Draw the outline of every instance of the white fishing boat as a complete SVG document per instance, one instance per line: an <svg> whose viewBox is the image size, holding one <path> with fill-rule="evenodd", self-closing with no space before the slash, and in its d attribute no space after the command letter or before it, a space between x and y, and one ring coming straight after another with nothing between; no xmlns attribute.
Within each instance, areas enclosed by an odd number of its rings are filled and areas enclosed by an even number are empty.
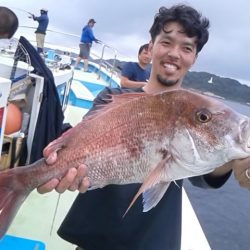
<svg viewBox="0 0 250 250"><path fill-rule="evenodd" d="M48 193L43 195L38 194L35 189L23 204L6 235L0 242L0 249L13 250L29 250L33 249L40 250L72 250L76 247L57 236L57 229L65 216L78 192L66 192L61 195L55 192ZM47 62L53 73L55 83L65 117L64 122L68 122L73 125L77 124L91 107L93 99L105 86L119 87L119 75L114 69L114 64L111 65L105 62L105 49L111 49L114 53L113 62L115 62L117 55L116 50L106 44L102 44L102 49L100 54L98 63L90 61L90 73L79 70L75 70L71 67L63 70L59 70L59 62L55 60L55 55L62 56L62 54L57 54L55 46L50 50L49 57L47 57ZM25 62L19 62L15 63L15 53L10 53L6 56L6 50L0 54L1 62L6 68L5 72L0 71L0 111L1 122L0 152L6 136L4 133L6 118L6 105L8 101L25 102L29 109L24 109L29 118L29 126L24 128L24 124L22 124L22 131L9 136L17 136L26 137L28 146L27 163L29 162L39 113L41 105L41 96L43 93L45 80L43 76L32 72L33 68L29 59L28 52L24 50L27 57ZM199 222L184 190L183 191L182 241L182 250L209 250L210 248ZM13 76L13 64L16 69ZM9 57L7 61L1 59ZM29 88L29 94L25 92ZM3 150L2 152L1 162L3 158ZM65 52L69 52L65 47Z"/></svg>

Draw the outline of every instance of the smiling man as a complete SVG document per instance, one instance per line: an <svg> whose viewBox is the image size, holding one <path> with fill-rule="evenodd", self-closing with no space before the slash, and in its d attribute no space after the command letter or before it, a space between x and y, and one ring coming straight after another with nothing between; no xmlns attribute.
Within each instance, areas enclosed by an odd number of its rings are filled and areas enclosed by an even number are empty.
<svg viewBox="0 0 250 250"><path fill-rule="evenodd" d="M197 50L197 37L188 37L183 26L175 21L170 21L155 38L150 44L150 48L152 56L153 63L152 67L150 80L148 85L144 87L144 91L148 92L165 91L166 87L172 87L175 89L181 87L182 81L185 75L190 68L196 60L198 51Z"/></svg>
<svg viewBox="0 0 250 250"><path fill-rule="evenodd" d="M149 51L149 44L144 44L139 48L138 55L138 62L128 62L122 67L121 76L121 81L120 83L122 88L137 88L144 87L149 79L150 75L150 70L151 54Z"/></svg>
<svg viewBox="0 0 250 250"><path fill-rule="evenodd" d="M61 237L79 246L78 249L91 250L97 249L108 250L161 250L166 249L175 250L180 249L181 239L181 228L182 188L182 179L176 183L172 183L158 205L147 213L142 213L142 200L138 199L126 216L122 219L123 214L132 198L139 188L141 184L134 184L119 186L109 186L88 192L85 194L79 194L62 224L58 232ZM150 30L151 38L148 49L151 55L152 63L150 78L147 84L141 88L133 89L115 89L107 88L102 91L94 101L94 107L90 112L95 109L100 108L100 104L106 104L109 94L121 94L127 92L139 92L154 93L181 88L183 78L187 72L195 62L199 52L208 39L208 32L209 22L206 18L202 18L198 12L189 6L182 5L169 8L162 7L156 15L152 26ZM213 180L208 184L203 177L192 179L196 185L205 187L213 186ZM227 170L224 171L219 182L221 187L224 183L230 174L225 174Z"/></svg>

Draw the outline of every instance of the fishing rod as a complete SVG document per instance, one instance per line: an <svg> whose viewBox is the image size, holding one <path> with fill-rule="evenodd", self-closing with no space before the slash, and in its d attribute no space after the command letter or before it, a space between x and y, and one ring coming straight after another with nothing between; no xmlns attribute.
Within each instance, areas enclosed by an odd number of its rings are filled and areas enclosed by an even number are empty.
<svg viewBox="0 0 250 250"><path fill-rule="evenodd" d="M74 37L80 38L80 36L75 34L64 32L55 30L47 29L46 31L53 33L55 33L69 36ZM34 29L36 29L36 27L34 27L23 25L18 26L21 28Z"/></svg>
<svg viewBox="0 0 250 250"><path fill-rule="evenodd" d="M52 30L47 29L47 31L54 33L62 34L74 37L79 37L77 38L81 37L79 35L71 34L63 32ZM29 18L32 18L34 14L30 12L20 8L14 7L10 7L13 9L15 9L26 13L30 15ZM114 49L113 47L107 44L100 40L97 41L99 42L96 42L104 46L108 47L112 49ZM35 29L32 27L24 26L20 26L19 27L28 28Z"/></svg>
<svg viewBox="0 0 250 250"><path fill-rule="evenodd" d="M32 16L34 14L30 12L20 8L14 7L10 7L13 9L15 9L26 13Z"/></svg>

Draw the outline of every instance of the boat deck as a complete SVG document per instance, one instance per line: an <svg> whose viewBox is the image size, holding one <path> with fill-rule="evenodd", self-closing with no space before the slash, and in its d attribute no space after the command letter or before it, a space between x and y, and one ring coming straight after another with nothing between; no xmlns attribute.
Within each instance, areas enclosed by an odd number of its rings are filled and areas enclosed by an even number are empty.
<svg viewBox="0 0 250 250"><path fill-rule="evenodd" d="M66 191L63 195L59 195L57 192L53 191L53 192L41 195L35 190L29 196L22 206L7 233L8 236L14 236L13 241L11 248L2 248L1 241L0 242L0 249L13 250L19 249L20 250L34 250L32 249L40 250L40 248L21 248L20 245L20 241L19 237L23 239L24 242L30 240L44 243L46 250L73 250L75 246L61 239L57 234L57 230L61 222L65 216L78 192L72 192ZM59 198L58 210L54 219L54 214L57 204Z"/></svg>
<svg viewBox="0 0 250 250"><path fill-rule="evenodd" d="M65 216L78 192L71 192L67 191L61 195L55 192L39 195L35 189L24 203L7 233L7 237L9 235L22 238L24 242L29 239L36 242L43 242L46 250L74 250L75 246L70 243L63 240L57 235L57 230ZM183 189L183 203L182 240L182 245L181 250L211 250L211 249L200 226L199 222L188 199L185 191ZM7 250L42 250L42 248L20 248L19 242L20 238L13 238L12 248L2 248L1 241L0 242L0 249ZM54 219L54 214L57 204L59 198L58 208Z"/></svg>

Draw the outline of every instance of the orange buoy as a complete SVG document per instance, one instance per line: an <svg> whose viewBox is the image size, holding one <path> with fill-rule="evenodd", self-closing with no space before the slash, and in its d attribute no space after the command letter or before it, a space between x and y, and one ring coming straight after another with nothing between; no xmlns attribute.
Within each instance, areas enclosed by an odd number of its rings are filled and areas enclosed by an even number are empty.
<svg viewBox="0 0 250 250"><path fill-rule="evenodd" d="M20 130L21 129L22 121L22 113L18 106L14 104L10 103L9 103L6 110L7 110L6 118L6 122L5 129L4 133L7 135L14 133Z"/></svg>

